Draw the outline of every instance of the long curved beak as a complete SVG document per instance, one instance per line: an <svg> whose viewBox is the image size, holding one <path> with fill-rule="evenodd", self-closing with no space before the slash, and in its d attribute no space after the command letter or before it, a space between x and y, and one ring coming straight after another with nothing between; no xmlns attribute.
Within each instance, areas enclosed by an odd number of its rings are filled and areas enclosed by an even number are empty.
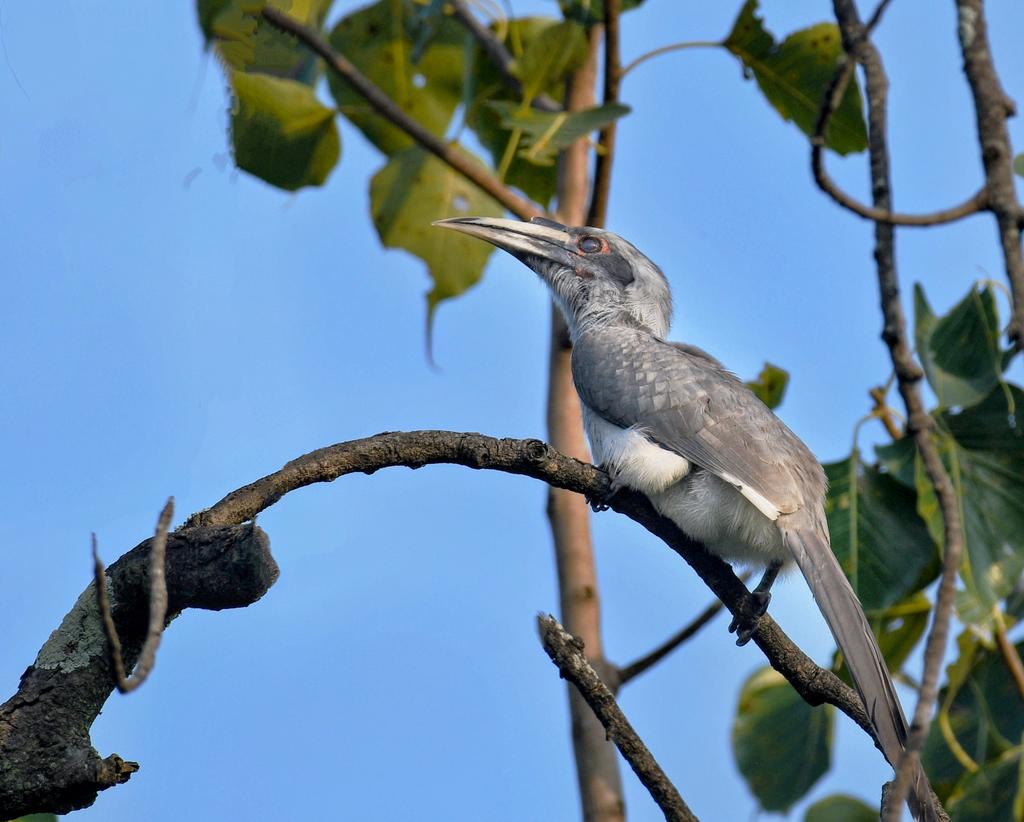
<svg viewBox="0 0 1024 822"><path fill-rule="evenodd" d="M554 262L563 265L572 265L574 240L567 227L553 221L542 218L535 218L529 222L499 218L479 217L461 217L434 221L434 226L455 230L486 241L518 258L532 268L531 258Z"/></svg>

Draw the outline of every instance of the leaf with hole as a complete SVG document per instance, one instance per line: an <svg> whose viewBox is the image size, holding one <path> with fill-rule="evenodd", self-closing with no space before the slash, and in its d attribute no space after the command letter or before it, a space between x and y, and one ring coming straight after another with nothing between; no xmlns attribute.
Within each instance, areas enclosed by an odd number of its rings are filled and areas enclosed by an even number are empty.
<svg viewBox="0 0 1024 822"><path fill-rule="evenodd" d="M753 674L742 687L732 734L733 753L740 771L764 810L785 812L802 797L829 768L835 710L829 705L814 707L807 704L784 678L771 668L762 668Z"/></svg>
<svg viewBox="0 0 1024 822"><path fill-rule="evenodd" d="M277 187L291 191L306 186L317 186L323 184L340 158L340 141L334 111L321 104L310 87L298 82L259 74L249 74L238 71L231 76L236 100L231 115L231 136L235 160L238 167Z"/></svg>
<svg viewBox="0 0 1024 822"><path fill-rule="evenodd" d="M401 248L413 254L426 263L434 285L428 294L428 324L438 303L445 299L459 295L479 280L493 247L466 235L432 226L432 221L455 216L499 216L504 212L499 204L441 161L417 146L396 153L372 179L370 189L372 219L383 244L390 248Z"/></svg>
<svg viewBox="0 0 1024 822"><path fill-rule="evenodd" d="M466 30L450 17L439 23L418 61L412 60L412 50L424 21L420 14L420 6L411 0L382 0L343 17L332 30L329 39L331 47L350 61L408 115L438 137L442 137L462 96L464 57L467 41ZM328 85L340 111L381 151L390 155L413 144L412 138L374 112L362 97L343 80L329 72Z"/></svg>
<svg viewBox="0 0 1024 822"><path fill-rule="evenodd" d="M999 346L999 321L993 291L988 285L982 289L972 287L969 293L945 315L935 316L919 283L914 286L915 345L930 386L944 408L971 406L987 396L999 380L1003 369L1003 354Z"/></svg>
<svg viewBox="0 0 1024 822"><path fill-rule="evenodd" d="M776 408L782 403L789 380L789 372L766 361L756 380L746 381L745 385L768 407L772 409Z"/></svg>
<svg viewBox="0 0 1024 822"><path fill-rule="evenodd" d="M842 52L840 33L834 23L822 23L794 32L778 45L758 15L758 0L747 0L723 46L741 60L746 70L752 72L761 90L769 102L784 119L793 121L806 135L813 136L824 96L835 73ZM867 146L867 136L860 91L856 78L852 78L837 110L832 115L825 136L826 146L842 155L863 151Z"/></svg>
<svg viewBox="0 0 1024 822"><path fill-rule="evenodd" d="M559 152L580 138L600 129L628 113L630 109L626 106L613 103L574 112L545 112L534 109L523 109L512 102L494 101L487 104L500 115L502 125L507 129L518 129L522 134L520 156L533 163L544 165L553 165Z"/></svg>
<svg viewBox="0 0 1024 822"><path fill-rule="evenodd" d="M825 505L833 550L867 612L883 610L902 601L935 578L939 570L937 549L924 522L917 514L915 492L892 477L861 461L857 450L849 459L824 465L829 485Z"/></svg>
<svg viewBox="0 0 1024 822"><path fill-rule="evenodd" d="M913 437L908 435L884 445L879 445L874 447L878 467L887 475L910 488L916 489L915 459L917 451Z"/></svg>

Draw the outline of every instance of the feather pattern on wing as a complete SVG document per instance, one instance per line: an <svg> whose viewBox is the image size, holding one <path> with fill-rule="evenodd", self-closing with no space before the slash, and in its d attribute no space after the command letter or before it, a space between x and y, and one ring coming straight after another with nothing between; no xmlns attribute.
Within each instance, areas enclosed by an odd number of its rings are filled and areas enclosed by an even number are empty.
<svg viewBox="0 0 1024 822"><path fill-rule="evenodd" d="M603 418L623 428L635 428L655 442L734 485L770 520L820 501L825 489L825 477L818 463L804 445L748 388L711 356L695 347L665 342L638 328L620 327L579 335L573 350L573 376L582 401Z"/></svg>

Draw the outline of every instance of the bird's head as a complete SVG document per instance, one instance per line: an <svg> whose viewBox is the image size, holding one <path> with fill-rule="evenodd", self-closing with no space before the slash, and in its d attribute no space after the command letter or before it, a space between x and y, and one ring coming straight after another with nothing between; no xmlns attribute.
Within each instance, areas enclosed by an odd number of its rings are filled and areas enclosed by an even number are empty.
<svg viewBox="0 0 1024 822"><path fill-rule="evenodd" d="M671 315L671 298L667 281L659 268L631 244L614 233L590 227L568 227L544 218L535 218L529 222L496 218L465 217L436 221L434 225L459 231L486 241L510 253L538 274L550 288L564 314L573 337L590 326L626 321L638 324L660 338L667 334Z"/></svg>

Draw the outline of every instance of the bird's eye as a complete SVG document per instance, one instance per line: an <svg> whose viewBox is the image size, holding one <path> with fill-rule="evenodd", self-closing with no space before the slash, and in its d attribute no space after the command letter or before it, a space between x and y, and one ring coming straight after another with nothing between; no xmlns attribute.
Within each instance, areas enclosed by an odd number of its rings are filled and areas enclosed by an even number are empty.
<svg viewBox="0 0 1024 822"><path fill-rule="evenodd" d="M578 246L581 251L585 253L593 253L600 252L603 247L601 240L592 236L586 236L579 240Z"/></svg>

